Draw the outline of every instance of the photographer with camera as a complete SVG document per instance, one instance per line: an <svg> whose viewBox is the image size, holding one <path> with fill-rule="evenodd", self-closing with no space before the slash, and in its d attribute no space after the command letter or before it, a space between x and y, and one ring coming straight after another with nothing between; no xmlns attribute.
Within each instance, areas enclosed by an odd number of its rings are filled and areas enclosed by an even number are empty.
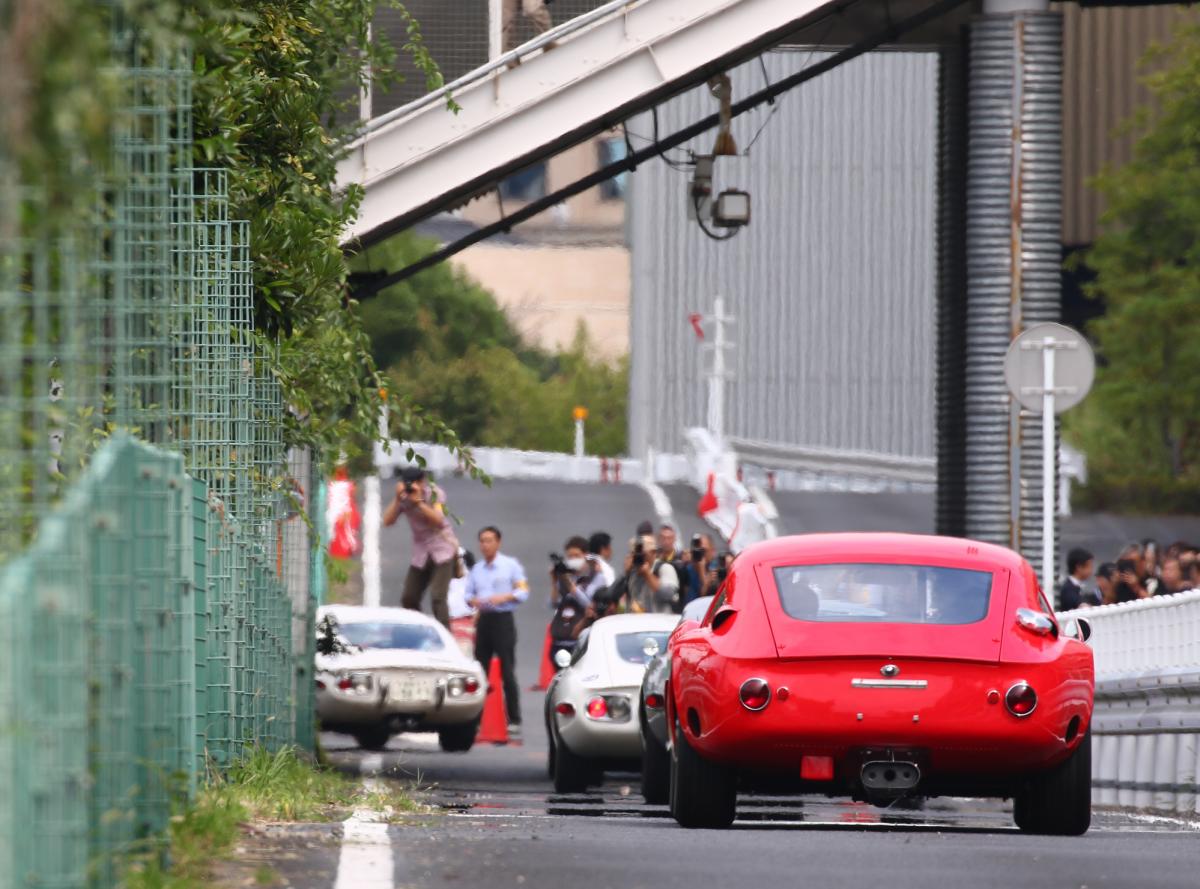
<svg viewBox="0 0 1200 889"><path fill-rule="evenodd" d="M709 582L709 575L713 569L711 565L715 552L711 537L704 533L693 534L690 549L682 555L680 576L681 586L680 605L684 606L702 595Z"/></svg>
<svg viewBox="0 0 1200 889"><path fill-rule="evenodd" d="M680 583L676 570L670 562L661 558L655 538L649 534L632 539L630 553L626 556L624 582L632 611L651 613L672 613L678 610Z"/></svg>
<svg viewBox="0 0 1200 889"><path fill-rule="evenodd" d="M450 617L447 599L450 582L455 576L459 543L445 515L444 498L440 489L426 478L425 470L417 466L407 466L401 472L394 499L383 514L383 525L391 527L403 515L408 519L412 534L412 554L401 597L401 607L420 611L425 589L431 590L433 617L449 629Z"/></svg>
<svg viewBox="0 0 1200 889"><path fill-rule="evenodd" d="M708 596L715 595L720 586L726 578L735 555L726 549L718 554L708 563L706 583L703 589L703 595Z"/></svg>
<svg viewBox="0 0 1200 889"><path fill-rule="evenodd" d="M578 625L583 620L595 593L605 587L604 578L595 560L587 558L588 541L580 536L573 536L565 543L563 556L552 552L549 556L551 563L550 574L551 590L550 603L555 611L550 623L551 644L550 657L552 662L558 650L573 650L579 633Z"/></svg>

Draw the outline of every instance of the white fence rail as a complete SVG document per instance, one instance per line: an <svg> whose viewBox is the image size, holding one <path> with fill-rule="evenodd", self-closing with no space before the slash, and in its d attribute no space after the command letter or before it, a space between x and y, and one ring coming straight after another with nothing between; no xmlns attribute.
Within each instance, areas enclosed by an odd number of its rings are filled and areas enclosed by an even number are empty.
<svg viewBox="0 0 1200 889"><path fill-rule="evenodd" d="M1093 632L1090 642L1094 650L1097 679L1124 678L1169 670L1200 670L1200 589L1178 594L1069 612L1072 616L1085 617L1091 625Z"/></svg>
<svg viewBox="0 0 1200 889"><path fill-rule="evenodd" d="M1096 804L1126 806L1192 816L1200 812L1200 611L1200 590L1068 613L1086 618L1092 627L1097 680L1093 724L1093 800Z"/></svg>

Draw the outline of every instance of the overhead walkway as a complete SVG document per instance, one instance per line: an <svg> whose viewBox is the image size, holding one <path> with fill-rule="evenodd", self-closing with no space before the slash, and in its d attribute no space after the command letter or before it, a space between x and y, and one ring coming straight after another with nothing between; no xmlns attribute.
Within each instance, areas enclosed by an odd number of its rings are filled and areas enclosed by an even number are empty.
<svg viewBox="0 0 1200 889"><path fill-rule="evenodd" d="M361 185L365 193L358 217L346 233L346 240L369 244L493 187L503 176L616 125L668 97L783 42L853 43L851 55L893 41L963 4L963 0L892 0L889 4L872 0L617 0L573 19L431 94L368 122L337 170L339 186ZM459 109L447 110L450 98Z"/></svg>

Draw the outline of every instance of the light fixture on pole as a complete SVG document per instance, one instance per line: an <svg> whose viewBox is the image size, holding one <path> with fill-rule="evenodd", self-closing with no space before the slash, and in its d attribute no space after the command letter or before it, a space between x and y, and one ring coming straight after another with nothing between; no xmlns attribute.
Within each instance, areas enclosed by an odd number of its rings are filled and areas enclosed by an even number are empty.
<svg viewBox="0 0 1200 889"><path fill-rule="evenodd" d="M584 425L588 415L588 411L586 407L582 406L575 406L573 413L575 428L574 453L576 458L581 458L585 455L584 436Z"/></svg>

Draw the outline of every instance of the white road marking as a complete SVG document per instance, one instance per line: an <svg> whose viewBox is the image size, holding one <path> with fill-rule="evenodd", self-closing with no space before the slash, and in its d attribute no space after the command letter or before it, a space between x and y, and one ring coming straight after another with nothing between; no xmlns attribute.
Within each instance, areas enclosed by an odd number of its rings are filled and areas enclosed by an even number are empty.
<svg viewBox="0 0 1200 889"><path fill-rule="evenodd" d="M358 808L343 824L342 840L336 879L334 889L395 889L395 873L393 852L388 832L389 825L381 820L384 816L379 812L366 808ZM380 782L374 776L383 768L383 755L369 754L362 757L359 771L365 775L363 783L365 789L372 792L380 787Z"/></svg>
<svg viewBox="0 0 1200 889"><path fill-rule="evenodd" d="M1200 822L1172 816L1132 812L1121 812L1123 816L1132 820L1152 824L1170 824L1182 829L1181 832L1194 831L1200 831Z"/></svg>

